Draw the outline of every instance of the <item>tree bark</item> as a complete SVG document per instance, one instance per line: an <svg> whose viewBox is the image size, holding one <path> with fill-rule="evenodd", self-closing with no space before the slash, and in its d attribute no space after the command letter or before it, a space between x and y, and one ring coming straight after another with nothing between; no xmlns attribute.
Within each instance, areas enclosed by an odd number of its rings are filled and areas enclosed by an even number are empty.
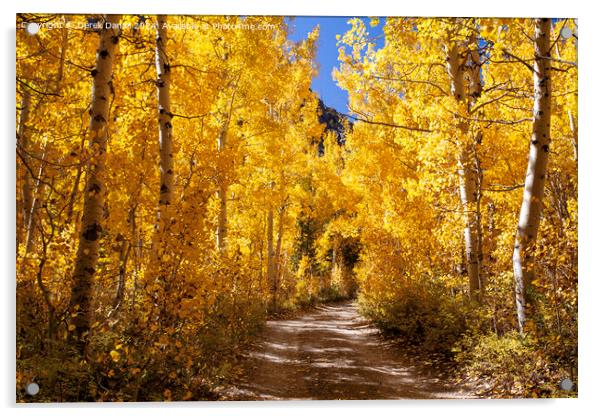
<svg viewBox="0 0 602 416"><path fill-rule="evenodd" d="M284 227L284 221L285 205L280 207L278 214L278 224L277 237L275 257L275 273L276 287L278 287L280 279L281 271L281 261L282 243Z"/></svg>
<svg viewBox="0 0 602 416"><path fill-rule="evenodd" d="M112 73L113 63L119 38L119 29L116 27L120 19L120 15L105 15L105 24L100 32L99 47L97 51L95 68L93 72L93 83L90 116L89 136L91 153L91 157L87 167L88 173L88 181L85 194L80 237L74 267L70 306L72 317L71 321L75 328L76 345L80 354L85 355L88 341L87 336L91 326L92 318L92 288L98 260L99 240L103 231L102 225L103 209L106 191L105 186L105 169L109 119L110 96L112 92Z"/></svg>
<svg viewBox="0 0 602 416"><path fill-rule="evenodd" d="M568 115L569 119L572 138L573 149L574 159L577 164L578 162L578 127L577 123L572 114L571 110L568 110Z"/></svg>
<svg viewBox="0 0 602 416"><path fill-rule="evenodd" d="M274 223L274 214L273 209L271 206L268 211L267 218L267 280L270 286L270 290L272 299L272 303L275 307L276 301L276 280L275 276L274 243L273 233Z"/></svg>
<svg viewBox="0 0 602 416"><path fill-rule="evenodd" d="M224 164L220 163L219 167L221 172L218 172L218 187L219 209L218 217L217 238L217 245L219 250L222 251L226 248L227 230L227 194L228 186L223 176L224 172L223 173ZM227 143L227 123L222 129L218 138L218 154L223 154Z"/></svg>
<svg viewBox="0 0 602 416"><path fill-rule="evenodd" d="M30 160L29 153L29 137L28 126L31 100L30 94L28 90L24 90L22 96L20 107L21 107L19 118L19 122L17 134L17 144L20 153L23 160L22 165L28 164ZM20 203L21 225L18 229L17 235L20 236L29 223L29 216L31 212L33 196L32 197L31 175L25 165L20 171L21 187L21 199Z"/></svg>
<svg viewBox="0 0 602 416"><path fill-rule="evenodd" d="M450 78L450 90L457 103L459 115L457 125L459 134L456 140L458 148L458 169L460 198L464 214L465 223L464 234L466 268L469 280L469 291L471 298L478 298L480 287L480 274L478 234L479 222L476 206L478 195L477 191L478 183L478 176L474 166L472 155L474 146L469 139L470 134L468 121L460 117L467 114L468 104L466 98L466 88L464 80L465 64L456 42L452 42L448 49L446 61L448 74ZM471 93L474 87L471 82Z"/></svg>
<svg viewBox="0 0 602 416"><path fill-rule="evenodd" d="M533 257L541 215L545 180L549 155L550 145L551 96L552 92L550 62L550 38L551 24L550 19L536 19L534 40L535 46L534 81L534 101L532 133L527 171L513 255L513 263L515 287L515 296L519 331L524 334L528 306L531 301L529 294L530 285L534 276L534 261Z"/></svg>
<svg viewBox="0 0 602 416"><path fill-rule="evenodd" d="M25 266L25 261L31 249L35 235L36 227L36 219L39 202L41 196L42 182L42 177L46 163L46 149L47 143L45 143L43 150L35 186L32 193L33 197L28 215L28 221L26 227L26 234L24 248L22 268Z"/></svg>
<svg viewBox="0 0 602 416"><path fill-rule="evenodd" d="M156 45L156 57L158 112L160 159L160 188L157 231L162 233L169 222L169 205L172 204L174 192L173 153L173 138L172 117L170 101L170 94L171 74L169 61L166 52L166 45L168 40L166 26L166 15L157 15L157 22Z"/></svg>
<svg viewBox="0 0 602 416"><path fill-rule="evenodd" d="M471 178L474 182L474 194L472 204L474 208L474 213L470 220L472 220L476 235L477 276L473 282L473 296L478 288L478 300L483 301L486 281L483 271L483 237L481 204L482 200L482 192L483 172L479 155L478 148L482 140L482 131L478 127L471 132L471 139L468 144L468 149L472 153ZM469 86L468 109L469 114L476 104L482 93L483 87L481 76L481 67L482 63L477 36L477 28L475 24L475 28L468 40L468 59L465 66L468 77Z"/></svg>

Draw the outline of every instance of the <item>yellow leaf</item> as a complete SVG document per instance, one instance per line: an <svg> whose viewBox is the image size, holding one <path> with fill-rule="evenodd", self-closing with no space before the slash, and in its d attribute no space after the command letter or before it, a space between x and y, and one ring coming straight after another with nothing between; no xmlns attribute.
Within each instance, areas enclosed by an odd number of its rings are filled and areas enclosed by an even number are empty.
<svg viewBox="0 0 602 416"><path fill-rule="evenodd" d="M110 353L110 355L112 359L114 362L118 362L120 358L120 353L114 350L113 349Z"/></svg>

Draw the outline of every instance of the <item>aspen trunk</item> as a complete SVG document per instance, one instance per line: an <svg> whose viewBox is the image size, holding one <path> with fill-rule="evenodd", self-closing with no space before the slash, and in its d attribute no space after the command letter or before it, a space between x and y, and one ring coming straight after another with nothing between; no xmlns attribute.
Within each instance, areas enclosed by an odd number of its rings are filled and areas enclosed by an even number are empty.
<svg viewBox="0 0 602 416"><path fill-rule="evenodd" d="M21 111L19 117L19 122L17 134L17 144L22 160L21 165L29 164L30 158L28 152L30 152L29 145L29 137L28 126L31 100L29 91L24 89L21 102ZM21 199L20 203L21 225L17 231L17 235L20 236L29 223L29 216L31 212L33 196L32 197L31 175L25 165L20 171L21 189Z"/></svg>
<svg viewBox="0 0 602 416"><path fill-rule="evenodd" d="M576 121L573 116L572 112L568 109L568 115L569 119L572 138L573 149L574 159L577 164L578 162L578 126Z"/></svg>
<svg viewBox="0 0 602 416"><path fill-rule="evenodd" d="M275 258L275 273L276 287L280 286L279 285L281 272L281 256L283 233L285 207L281 206L279 210L278 217L278 226L276 247Z"/></svg>
<svg viewBox="0 0 602 416"><path fill-rule="evenodd" d="M337 269L338 263L338 262L339 240L338 235L334 235L333 248L332 254L331 269L331 274L334 278Z"/></svg>
<svg viewBox="0 0 602 416"><path fill-rule="evenodd" d="M458 148L458 169L460 198L464 214L465 223L464 234L466 268L469 280L469 289L471 298L477 298L480 287L480 275L478 234L479 222L476 206L477 199L478 176L471 156L473 151L469 138L469 123L461 117L468 115L464 77L464 69L465 65L457 45L454 41L448 49L447 58L447 69L450 80L451 93L456 100L459 114L457 124L459 135L456 141Z"/></svg>
<svg viewBox="0 0 602 416"><path fill-rule="evenodd" d="M460 192L460 197L463 208L465 219L464 237L466 265L469 281L470 298L478 299L480 288L480 264L479 260L480 256L479 251L480 246L479 241L479 218L477 210L477 176L471 166L471 160L468 149L461 149L461 155L459 160Z"/></svg>
<svg viewBox="0 0 602 416"><path fill-rule="evenodd" d="M471 167L471 179L474 183L474 193L471 204L474 208L473 216L469 219L473 222L473 228L476 235L477 276L474 279L472 287L474 294L478 286L478 300L482 301L484 297L485 287L485 275L483 272L483 241L482 218L481 209L483 173L478 152L478 147L482 140L482 131L478 128L471 133L471 139L468 145L472 154ZM468 106L469 114L482 94L483 86L481 78L481 57L475 28L475 32L473 32L469 38L468 60L466 64L466 71L468 76L469 88Z"/></svg>
<svg viewBox="0 0 602 416"><path fill-rule="evenodd" d="M227 230L227 192L228 188L222 171L223 167L220 162L220 171L218 174L218 191L219 207L217 233L217 245L219 250L222 251L226 248ZM227 126L224 126L218 138L218 154L224 153L227 141Z"/></svg>
<svg viewBox="0 0 602 416"><path fill-rule="evenodd" d="M113 301L111 313L108 315L111 316L121 307L124 297L125 284L128 264L128 261L131 248L131 244L127 242L128 241L124 238L120 245L119 264L119 276L116 293Z"/></svg>
<svg viewBox="0 0 602 416"><path fill-rule="evenodd" d="M32 194L33 196L29 213L28 214L28 221L26 225L26 233L23 258L25 260L27 257L31 249L35 235L35 224L38 207L41 196L40 194L42 186L41 179L44 172L46 161L46 150L47 142L44 146L36 183ZM22 267L25 267L25 262L23 260Z"/></svg>
<svg viewBox="0 0 602 416"><path fill-rule="evenodd" d="M513 263L515 286L515 295L519 332L524 333L527 314L526 310L530 301L528 293L534 274L533 252L535 245L541 217L542 205L550 142L551 99L552 89L550 74L550 55L550 36L551 24L550 19L536 19L535 26L534 101L532 135L522 203L520 211L513 256Z"/></svg>
<svg viewBox="0 0 602 416"><path fill-rule="evenodd" d="M92 72L93 76L93 83L90 116L89 137L89 144L92 155L88 164L88 181L85 194L80 237L75 261L70 306L73 316L71 323L75 326L76 344L81 355L85 354L87 345L87 335L91 327L92 315L91 305L92 301L92 288L98 260L99 242L103 229L101 224L103 215L103 208L106 191L105 186L105 170L109 117L110 96L112 92L112 68L120 32L116 26L120 20L120 15L106 15L105 20L111 27L104 25L100 33L99 47L97 51L95 68Z"/></svg>
<svg viewBox="0 0 602 416"><path fill-rule="evenodd" d="M267 281L270 286L270 290L272 299L272 304L275 305L276 303L276 283L275 272L274 249L273 233L274 223L274 217L273 208L270 207L267 216Z"/></svg>
<svg viewBox="0 0 602 416"><path fill-rule="evenodd" d="M157 231L162 233L169 222L169 207L172 203L174 191L173 155L172 116L170 102L170 85L171 81L170 66L166 53L167 35L165 15L158 15L157 20L156 47L156 57L158 112L160 159L160 191L158 213L158 220Z"/></svg>

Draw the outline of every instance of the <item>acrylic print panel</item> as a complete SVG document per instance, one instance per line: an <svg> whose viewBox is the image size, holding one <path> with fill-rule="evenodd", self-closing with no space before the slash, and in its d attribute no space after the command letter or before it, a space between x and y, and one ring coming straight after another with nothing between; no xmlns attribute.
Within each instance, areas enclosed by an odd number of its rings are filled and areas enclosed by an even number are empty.
<svg viewBox="0 0 602 416"><path fill-rule="evenodd" d="M417 18L17 14L16 19L17 231L16 400L20 402L494 398L577 397L577 21L570 18Z"/></svg>

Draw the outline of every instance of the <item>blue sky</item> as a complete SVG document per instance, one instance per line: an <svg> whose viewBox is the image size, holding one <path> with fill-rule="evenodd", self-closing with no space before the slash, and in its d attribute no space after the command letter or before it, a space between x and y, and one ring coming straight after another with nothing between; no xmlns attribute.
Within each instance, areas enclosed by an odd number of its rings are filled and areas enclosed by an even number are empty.
<svg viewBox="0 0 602 416"><path fill-rule="evenodd" d="M332 77L332 69L338 67L338 51L336 35L343 34L351 27L347 22L351 17L325 17L299 16L288 22L291 32L288 39L296 41L306 38L308 34L316 25L320 24L320 36L317 45L317 55L316 59L319 67L318 75L312 80L312 89L320 96L327 106L332 107L343 113L347 113L348 94L338 87ZM362 17L371 37L381 35L385 19L381 19L379 25L373 28L369 26L370 18ZM377 47L381 47L385 41L380 37L376 42Z"/></svg>

